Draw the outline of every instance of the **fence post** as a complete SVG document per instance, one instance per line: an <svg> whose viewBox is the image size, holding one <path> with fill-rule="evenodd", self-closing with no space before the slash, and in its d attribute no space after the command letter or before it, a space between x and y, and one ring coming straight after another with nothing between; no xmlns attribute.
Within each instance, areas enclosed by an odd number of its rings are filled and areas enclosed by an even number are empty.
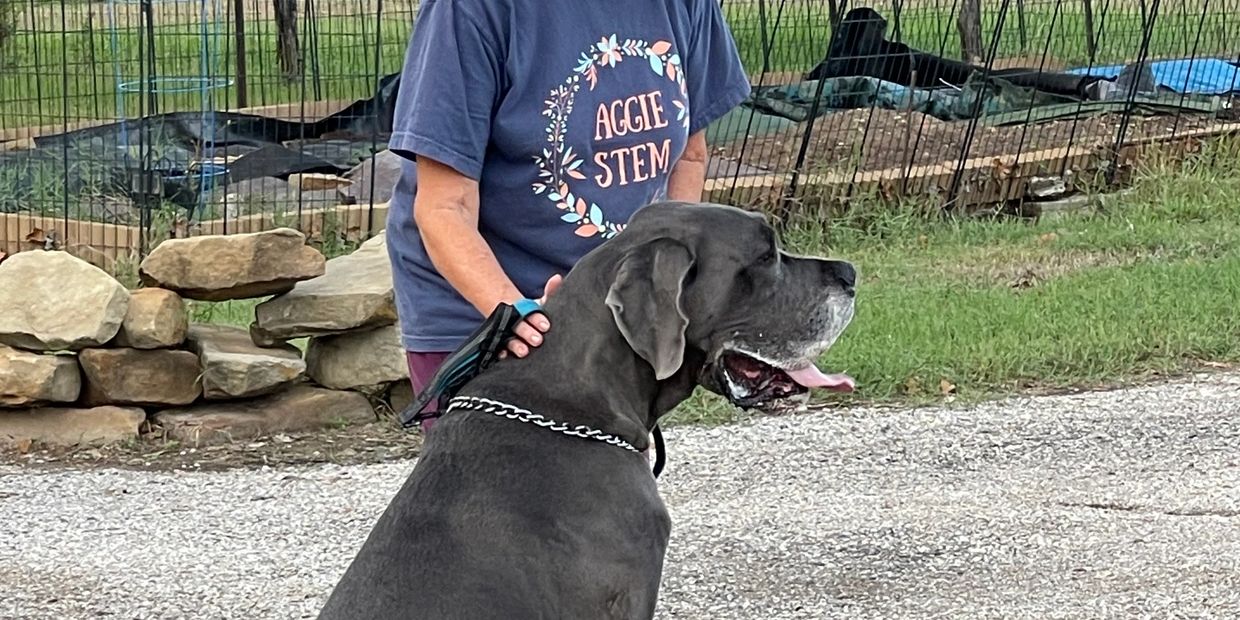
<svg viewBox="0 0 1240 620"><path fill-rule="evenodd" d="M819 79L815 87L815 91L805 128L802 134L796 158L784 195L783 206L787 205L795 195L807 154L809 146L813 133L815 122L820 106L825 80Z"/></svg>
<svg viewBox="0 0 1240 620"><path fill-rule="evenodd" d="M39 123L43 123L44 113L43 104L45 99L43 91L43 84L42 80L35 80L34 86L36 101L36 108L39 119ZM41 57L40 37L34 36L32 39L32 48L34 67L44 67ZM38 10L35 0L30 0L29 5L29 18L32 32L37 32ZM63 70L68 71L67 66Z"/></svg>
<svg viewBox="0 0 1240 620"><path fill-rule="evenodd" d="M805 128L802 134L795 161L780 205L781 211L786 211L788 206L794 198L808 152L809 145L813 135L815 123L821 104L822 96L826 80L818 78L815 88L814 96L812 101ZM827 53L829 57L837 33L838 23L832 26L831 34L828 38Z"/></svg>
<svg viewBox="0 0 1240 620"><path fill-rule="evenodd" d="M767 19L766 0L758 0L758 9L761 47L763 51L762 58L762 66L761 73L764 74L769 71L769 67L770 51L771 47L767 30Z"/></svg>
<svg viewBox="0 0 1240 620"><path fill-rule="evenodd" d="M314 87L315 101L323 101L321 66L319 56L318 17L314 0L306 0L304 13L307 36L310 40L309 42L311 71Z"/></svg>
<svg viewBox="0 0 1240 620"><path fill-rule="evenodd" d="M69 130L69 104L70 90L68 50L68 45L66 40L68 31L66 6L67 0L60 0L61 42L61 52L60 56L62 91L61 99L63 130L66 134ZM69 143L68 139L61 139L64 187L61 192L64 224L66 238L68 233L68 224L70 212L69 187L68 181L70 177L69 150Z"/></svg>
<svg viewBox="0 0 1240 620"><path fill-rule="evenodd" d="M1086 8L1090 11L1087 23L1091 24L1086 33L1087 41L1087 46L1093 46L1089 61L1086 68L1087 71L1092 71L1096 62L1096 43L1098 34L1105 30L1110 7L1110 0L1104 0L1101 13L1101 19L1095 30L1093 26L1092 0L1086 0ZM1069 146L1074 145L1079 117L1073 119L1067 142ZM1070 154L1066 152L1060 164L1066 168L1070 160ZM1077 104L1077 113L1081 111L1084 101Z"/></svg>
<svg viewBox="0 0 1240 620"><path fill-rule="evenodd" d="M157 55L155 49L155 32L152 0L141 0L140 7L145 23L147 44L146 51L148 65L148 109L147 114L158 114L159 105L158 100L159 91L157 67Z"/></svg>
<svg viewBox="0 0 1240 620"><path fill-rule="evenodd" d="M966 133L961 147L956 169L953 175L947 197L947 204L951 205L956 201L964 172L964 168L973 142L981 111L982 97L978 96L974 100ZM1000 6L997 22L993 33L982 74L983 89L990 79L993 66L1011 0L1004 0Z"/></svg>
<svg viewBox="0 0 1240 620"><path fill-rule="evenodd" d="M1024 0L1016 0L1016 7L1018 30L1022 54L1026 53L1028 45L1028 38Z"/></svg>
<svg viewBox="0 0 1240 620"><path fill-rule="evenodd" d="M1105 181L1108 186L1114 185L1118 173L1119 159L1134 109L1134 105L1140 80L1134 78L1129 85L1123 114L1112 150L1110 161L1106 168ZM1161 0L1153 0L1148 12L1144 11L1145 5L1142 1L1143 15L1149 15L1143 21L1142 37L1138 60L1135 69L1135 75L1139 76L1145 68L1149 53L1149 46L1157 19Z"/></svg>
<svg viewBox="0 0 1240 620"><path fill-rule="evenodd" d="M236 57L235 83L236 87L236 105L239 109L248 107L247 60L246 38L244 8L244 0L234 0L233 4Z"/></svg>
<svg viewBox="0 0 1240 620"><path fill-rule="evenodd" d="M1093 0L1083 0L1083 15L1086 38L1086 44L1089 63L1091 67L1096 63L1097 49L1097 44L1095 30L1093 8Z"/></svg>
<svg viewBox="0 0 1240 620"><path fill-rule="evenodd" d="M102 118L102 112L100 106L100 102L103 98L99 95L100 89L98 72L100 65L97 52L95 47L96 43L96 37L94 23L94 11L92 10L87 13L86 33L88 38L88 52L89 64L91 68L91 74L92 100L95 118Z"/></svg>
<svg viewBox="0 0 1240 620"><path fill-rule="evenodd" d="M903 4L902 0L892 0L893 24L892 41L903 43L902 30L902 22Z"/></svg>
<svg viewBox="0 0 1240 620"><path fill-rule="evenodd" d="M1021 157L1024 153L1025 141L1031 128L1030 122L1035 107L1034 102L1037 92L1030 92L1030 99L1024 123L1022 125L1021 136L1015 150L1015 156L1012 167L1018 171L1021 161ZM1041 58L1038 68L1040 72L1045 69L1046 59L1050 51L1051 41L1060 19L1063 0L1055 0L1054 10L1042 49ZM1068 145L1073 144L1069 138Z"/></svg>
<svg viewBox="0 0 1240 620"><path fill-rule="evenodd" d="M909 151L908 159L900 183L900 194L905 195L908 189L909 177L917 159L917 150L920 146L928 115L922 115L917 128L916 140L913 146ZM950 27L944 27L942 21L936 17L936 26L941 34L937 54L941 57L946 57L947 42L950 37ZM941 9L938 0L934 4L936 15L940 15ZM949 13L956 11L956 0L953 0ZM906 137L906 142L911 135L912 131L911 125L908 131L910 135Z"/></svg>
<svg viewBox="0 0 1240 620"><path fill-rule="evenodd" d="M1205 23L1210 0L1203 0L1192 48L1188 55L1190 63L1196 60L1202 36L1205 30ZM1188 82L1193 72L1191 63L1189 69L1185 74L1184 83L1181 87L1179 101L1181 105L1188 96ZM1183 109L1176 109L1175 122L1172 128L1172 137L1178 135L1179 122L1183 114ZM1187 14L1183 12L1183 22L1187 24Z"/></svg>
<svg viewBox="0 0 1240 620"><path fill-rule="evenodd" d="M764 68L759 77L755 90L760 89L765 86L768 70L770 54L779 30L787 0L779 0L775 17L772 33L762 51ZM747 118L746 128L739 152L737 156L737 166L733 173L727 201L732 203L735 199L737 186L740 175L740 164L744 164L745 156L748 150L750 133L752 129L755 115L751 112ZM723 6L723 0L719 3Z"/></svg>
<svg viewBox="0 0 1240 620"><path fill-rule="evenodd" d="M378 144L381 129L379 125L380 108L376 107L375 111L372 115L372 133L370 155L370 187L366 188L366 192L369 197L366 219L365 230L359 232L359 239L367 239L374 226L375 188L377 184ZM383 0L377 0L377 5L375 21L376 25L373 64L375 98L378 104L383 82L383 76L381 70L382 46ZM390 135L392 127L384 127L382 131ZM347 224L345 233L347 239Z"/></svg>

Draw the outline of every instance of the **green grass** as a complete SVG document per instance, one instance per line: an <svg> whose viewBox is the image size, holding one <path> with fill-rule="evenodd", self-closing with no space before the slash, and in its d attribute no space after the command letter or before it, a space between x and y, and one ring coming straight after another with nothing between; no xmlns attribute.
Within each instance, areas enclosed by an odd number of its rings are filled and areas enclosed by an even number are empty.
<svg viewBox="0 0 1240 620"><path fill-rule="evenodd" d="M269 298L238 300L216 302L188 301L191 322L225 325L247 328L254 322L254 312L257 305ZM291 344L304 352L309 342L309 338L297 338L287 341Z"/></svg>
<svg viewBox="0 0 1240 620"><path fill-rule="evenodd" d="M62 34L57 24L22 24L0 51L0 129L115 116L121 106L130 116L139 112L139 95L129 93L117 100L116 71L130 81L140 74L140 38L137 26L126 26L113 43L105 18L96 16L93 26ZM289 81L279 76L275 64L276 36L273 22L254 20L247 24L247 58L250 106L314 100L347 100L371 96L376 82L375 43L379 43L378 73L399 71L412 22L404 9L378 21L371 15L320 18L316 23L319 46L319 92L310 79ZM764 43L772 48L768 67L773 71L807 71L823 57L829 36L826 3L789 2L781 15L776 14L779 2L770 2L764 30L755 2L728 2L724 8L746 68L753 74L763 69ZM1056 15L1052 3L1026 9L1024 36L1014 10L1010 10L999 39L998 56L1030 56L1037 65L1045 47L1053 58L1070 65L1088 62L1084 18L1076 4ZM1184 12L1179 5L1165 4L1152 35L1150 54L1158 56L1234 53L1235 29L1240 20L1226 20L1220 11L1211 12L1202 25L1199 15ZM921 6L905 9L901 22L901 39L919 49L959 58L960 43L950 11ZM154 28L158 76L203 75L200 29L192 23ZM1141 15L1133 3L1118 3L1094 24L1099 34L1098 62L1118 62L1137 57L1140 44ZM231 24L225 19L214 41L210 73L219 76L233 76L236 72ZM160 110L200 110L205 103L200 92L160 94ZM214 91L209 104L219 109L235 105L236 94L232 87ZM986 45L998 22L998 7L986 6L983 31ZM893 22L891 9L882 2L877 7ZM299 39L309 40L303 19Z"/></svg>
<svg viewBox="0 0 1240 620"><path fill-rule="evenodd" d="M208 323L247 327L254 321L254 309L264 299L255 299L251 300L238 300L219 302L188 301L191 323Z"/></svg>
<svg viewBox="0 0 1240 620"><path fill-rule="evenodd" d="M141 61L141 35L135 28L122 30L114 41L106 30L63 33L52 30L17 33L0 54L4 68L0 72L0 128L60 123L66 117L71 121L116 117L122 108L128 117L146 111L145 96L131 91L118 95L117 83L140 80L145 66ZM310 76L311 58L304 58L307 79L287 80L276 67L277 39L273 22L251 24L247 39L248 106L257 106L317 100L350 100L372 96L379 75L399 71L410 27L404 19L384 19L380 27L382 35L376 38L373 17L320 19L317 25L322 52L318 60L319 89L316 97L315 82ZM208 75L232 79L237 75L231 33L220 32L212 41L209 53L204 51L200 34L193 25L156 26L154 34L157 77ZM161 111L200 110L205 105L220 109L236 106L234 86L205 92L161 92L156 99ZM381 45L377 72L374 46L377 39ZM212 59L204 67L202 57Z"/></svg>
<svg viewBox="0 0 1240 620"><path fill-rule="evenodd" d="M1240 360L1240 141L1211 147L1181 170L1157 165L1142 174L1134 190L1103 214L1070 216L1031 224L1013 221L928 220L914 209L858 212L823 225L791 225L785 243L801 251L838 256L854 261L861 272L855 320L833 349L821 361L823 367L852 374L860 386L856 395L824 398L832 402L932 402L944 399L944 385L953 386L951 398L968 402L1023 390L1105 386L1183 372L1205 363L1232 363ZM713 395L700 393L673 414L674 422L717 422L735 419L739 414Z"/></svg>

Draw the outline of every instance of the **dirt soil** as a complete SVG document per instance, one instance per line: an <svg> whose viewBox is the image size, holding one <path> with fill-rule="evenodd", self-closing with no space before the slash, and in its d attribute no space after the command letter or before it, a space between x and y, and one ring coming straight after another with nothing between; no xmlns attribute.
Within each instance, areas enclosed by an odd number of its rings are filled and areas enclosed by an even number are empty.
<svg viewBox="0 0 1240 620"><path fill-rule="evenodd" d="M969 122L945 122L921 113L866 108L839 112L817 119L807 153L805 170L819 173L865 171L959 161ZM976 126L972 145L965 158L1012 155L1065 146L1069 144L1088 147L1113 145L1123 119L1122 115L1107 114L1094 117L1006 127ZM801 145L802 129L795 132L737 141L718 149L718 155L770 170L791 170ZM1220 122L1211 115L1188 114L1180 116L1131 117L1126 134L1128 140L1175 135L1212 126Z"/></svg>
<svg viewBox="0 0 1240 620"><path fill-rule="evenodd" d="M372 424L302 433L277 434L252 440L197 447L148 436L129 443L96 447L58 448L34 445L22 450L0 447L0 465L16 465L39 469L85 469L99 467L154 471L186 470L193 471L218 471L239 468L277 467L329 463L345 465L378 463L413 458L419 454L422 443L421 432L401 430L395 421L386 420Z"/></svg>

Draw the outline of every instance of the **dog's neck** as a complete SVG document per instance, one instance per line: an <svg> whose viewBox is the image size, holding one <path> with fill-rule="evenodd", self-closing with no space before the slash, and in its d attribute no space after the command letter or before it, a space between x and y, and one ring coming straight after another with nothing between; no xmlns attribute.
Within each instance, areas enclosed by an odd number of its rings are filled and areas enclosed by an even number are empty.
<svg viewBox="0 0 1240 620"><path fill-rule="evenodd" d="M543 343L523 359L504 359L464 387L460 395L485 397L526 409L565 424L586 426L622 438L641 451L648 447L650 430L662 415L668 412L692 393L704 356L687 350L681 371L663 381L656 381L652 367L634 352L617 329L606 306L597 302L587 305L569 293L547 306L552 326Z"/></svg>

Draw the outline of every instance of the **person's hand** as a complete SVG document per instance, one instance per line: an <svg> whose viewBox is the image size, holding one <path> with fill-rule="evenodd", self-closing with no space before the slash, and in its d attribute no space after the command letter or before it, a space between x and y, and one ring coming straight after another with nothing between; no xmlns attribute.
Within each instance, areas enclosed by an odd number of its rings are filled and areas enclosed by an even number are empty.
<svg viewBox="0 0 1240 620"><path fill-rule="evenodd" d="M507 350L501 353L501 357L505 357L508 352L519 358L523 358L528 355L530 349L541 345L543 341L543 334L549 331L550 323L546 315L540 312L534 312L518 323L514 331L516 336L507 342ZM547 282L542 296L537 300L540 306L544 305L547 299L561 285L562 277L558 274L552 276Z"/></svg>

